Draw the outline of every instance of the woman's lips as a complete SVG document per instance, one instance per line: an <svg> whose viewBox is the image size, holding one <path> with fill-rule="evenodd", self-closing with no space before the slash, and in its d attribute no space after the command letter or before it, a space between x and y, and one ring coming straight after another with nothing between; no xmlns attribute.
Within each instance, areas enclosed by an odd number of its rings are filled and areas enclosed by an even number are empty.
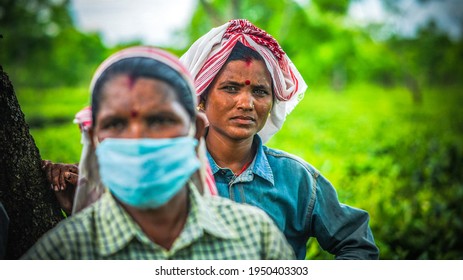
<svg viewBox="0 0 463 280"><path fill-rule="evenodd" d="M249 116L234 116L236 117L232 117L231 120L236 123L244 125L249 125L255 123L255 119L253 117Z"/></svg>

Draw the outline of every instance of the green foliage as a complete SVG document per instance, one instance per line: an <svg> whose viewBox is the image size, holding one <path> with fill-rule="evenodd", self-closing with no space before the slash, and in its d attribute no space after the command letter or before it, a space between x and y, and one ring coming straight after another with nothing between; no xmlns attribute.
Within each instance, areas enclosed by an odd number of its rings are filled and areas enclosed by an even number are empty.
<svg viewBox="0 0 463 280"><path fill-rule="evenodd" d="M310 4L317 5L322 10L325 12L341 14L346 14L349 5L349 1L347 0L334 1L330 0L313 0L311 1L312 3Z"/></svg>
<svg viewBox="0 0 463 280"><path fill-rule="evenodd" d="M69 0L46 0L20 1L5 0L0 3L0 31L3 37L0 41L0 61L4 69L9 75L15 86L39 87L74 86L78 84L88 84L88 76L107 55L107 51L99 36L95 34L85 34L79 31L74 27L68 11Z"/></svg>
<svg viewBox="0 0 463 280"><path fill-rule="evenodd" d="M282 130L270 140L269 145L301 156L321 171L334 185L342 202L367 210L370 214L372 229L383 259L461 259L463 255L463 243L459 237L463 231L463 178L463 115L459 108L463 101L460 88L444 89L425 89L423 105L415 107L403 88L380 88L367 85L350 87L342 94L321 88L312 90L289 117ZM308 258L331 259L329 255L321 251L315 240L308 245Z"/></svg>
<svg viewBox="0 0 463 280"><path fill-rule="evenodd" d="M371 218L370 224L383 259L463 259L463 245L460 236L463 231L463 159L463 115L459 110L463 100L460 88L438 89L425 89L423 103L419 106L414 105L405 88L398 87L386 89L368 84L358 84L347 88L342 93L326 88L313 87L288 118L282 130L269 141L268 145L300 156L317 168L336 188L341 202L367 210ZM79 129L72 122L75 113L88 104L87 88L60 88L38 92L34 89L17 92L21 106L31 127L31 131L43 158L58 162L73 163L79 161L81 148ZM308 245L307 259L332 259L332 256L321 250L316 240L311 240Z"/></svg>
<svg viewBox="0 0 463 280"><path fill-rule="evenodd" d="M221 25L233 18L246 18L275 37L298 68L309 85L328 84L336 90L342 90L347 84L368 81L387 86L405 85L418 103L421 97L421 88L433 84L445 85L462 83L463 67L461 61L463 54L463 41L452 41L432 24L423 28L416 38L391 38L387 41L377 41L373 40L381 30L381 26L372 26L362 29L352 24L346 13L350 1L335 1L327 0L307 1L307 4L301 6L294 1L264 1L260 0L234 1L216 0L212 1L200 1L190 24L182 35L186 36L190 44L215 26ZM399 6L395 2L382 0L392 10L397 10Z"/></svg>
<svg viewBox="0 0 463 280"><path fill-rule="evenodd" d="M432 22L429 25L422 29L416 38L393 38L387 42L388 47L397 54L396 60L402 61L402 71L411 73L420 78L423 84L437 84L441 85L458 84L462 82L460 77L463 77L463 67L461 61L463 54L463 41L451 41L448 36L439 31Z"/></svg>
<svg viewBox="0 0 463 280"><path fill-rule="evenodd" d="M381 26L370 26L364 29L351 25L346 15L349 1L314 0L297 3L291 0L279 1L245 0L203 0L198 3L190 24L179 34L187 45L177 44L165 48L180 56L191 43L214 27L223 24L233 18L246 18L275 37L302 74L309 86L307 96L289 117L283 129L270 141L269 145L301 156L321 171L336 187L341 201L368 210L371 216L371 225L383 259L463 259L463 246L460 236L463 231L463 212L461 204L463 200L463 117L461 112L463 65L463 40L451 40L431 24L422 29L414 39L397 37L382 41L372 39ZM21 105L43 158L58 162L74 163L79 160L81 147L79 130L72 122L75 113L88 104L87 87L96 66L111 53L121 48L140 43L135 41L109 49L104 46L99 35L82 33L74 27L68 11L69 0L2 0L0 4L0 62L12 80ZM308 259L332 259L320 249L315 239L308 243ZM396 1L382 0L393 9L399 9Z"/></svg>
<svg viewBox="0 0 463 280"><path fill-rule="evenodd" d="M38 90L33 88L16 90L16 92L21 108L25 115L26 120L30 127L30 131L39 149L42 158L51 160L55 162L74 163L79 161L81 148L80 139L80 133L76 124L73 124L73 120L76 113L89 104L89 94L87 88L59 88Z"/></svg>

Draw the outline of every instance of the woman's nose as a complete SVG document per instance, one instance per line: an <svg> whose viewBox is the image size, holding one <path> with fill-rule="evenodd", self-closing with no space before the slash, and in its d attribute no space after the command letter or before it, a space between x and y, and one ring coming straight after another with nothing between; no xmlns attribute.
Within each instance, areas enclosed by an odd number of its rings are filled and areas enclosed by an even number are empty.
<svg viewBox="0 0 463 280"><path fill-rule="evenodd" d="M130 122L130 127L128 131L127 132L126 138L130 138L135 139L140 138L144 138L144 134L145 129L144 129L143 125L137 122L132 122L131 124Z"/></svg>
<svg viewBox="0 0 463 280"><path fill-rule="evenodd" d="M238 109L247 110L253 110L254 108L254 99L251 93L247 91L243 90L238 96L238 100L237 105L238 105Z"/></svg>

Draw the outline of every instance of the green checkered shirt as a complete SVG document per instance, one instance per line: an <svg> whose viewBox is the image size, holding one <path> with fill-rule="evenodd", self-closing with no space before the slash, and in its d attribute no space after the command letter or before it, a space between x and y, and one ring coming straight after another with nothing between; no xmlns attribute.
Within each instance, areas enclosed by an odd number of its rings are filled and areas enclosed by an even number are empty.
<svg viewBox="0 0 463 280"><path fill-rule="evenodd" d="M138 225L116 201L109 192L105 193L100 200L78 214L63 221L39 240L22 258L27 259L178 259L215 259L219 260L228 259L293 259L295 256L289 244L270 218L261 210L253 206L238 204L227 199L216 196L201 196L193 184L189 184L189 193L190 207L187 221L180 235L175 241L171 249L167 250L151 241L144 233Z"/></svg>

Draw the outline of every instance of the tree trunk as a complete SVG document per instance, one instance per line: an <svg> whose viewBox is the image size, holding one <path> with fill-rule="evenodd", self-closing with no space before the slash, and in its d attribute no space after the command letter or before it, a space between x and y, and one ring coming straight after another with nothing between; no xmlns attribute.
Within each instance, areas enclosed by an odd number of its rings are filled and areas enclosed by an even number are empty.
<svg viewBox="0 0 463 280"><path fill-rule="evenodd" d="M41 170L41 156L30 133L22 111L21 110L12 85L7 75L0 66L1 83L0 89L0 200L3 204L10 219L7 248L6 259L17 259L23 254L47 231L63 219L59 205Z"/></svg>
<svg viewBox="0 0 463 280"><path fill-rule="evenodd" d="M200 0L200 5L201 3L206 13L212 21L214 27L215 26L219 26L223 24L224 24L224 22L220 14L213 6L209 1L205 0Z"/></svg>
<svg viewBox="0 0 463 280"><path fill-rule="evenodd" d="M405 77L405 84L407 88L410 92L412 96L413 103L416 105L420 105L422 102L423 96L418 82L417 79L415 79L413 75L409 74L406 74Z"/></svg>

